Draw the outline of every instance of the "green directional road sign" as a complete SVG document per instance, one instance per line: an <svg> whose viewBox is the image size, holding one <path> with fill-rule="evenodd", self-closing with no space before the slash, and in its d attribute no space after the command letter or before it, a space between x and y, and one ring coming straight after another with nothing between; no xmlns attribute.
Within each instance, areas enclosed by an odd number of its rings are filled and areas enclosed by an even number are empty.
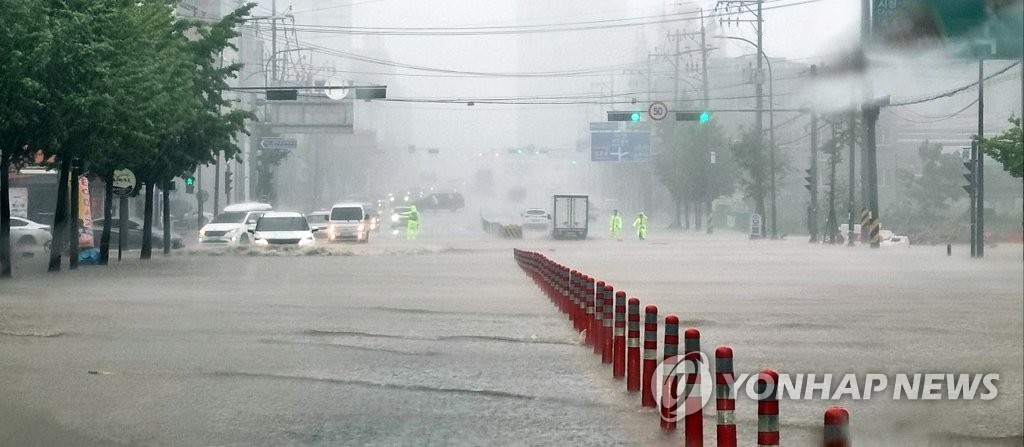
<svg viewBox="0 0 1024 447"><path fill-rule="evenodd" d="M1024 0L873 0L872 24L874 38L888 45L897 46L912 46L922 41L933 40L942 41L953 54L961 57L995 59L1020 59L1024 53Z"/></svg>

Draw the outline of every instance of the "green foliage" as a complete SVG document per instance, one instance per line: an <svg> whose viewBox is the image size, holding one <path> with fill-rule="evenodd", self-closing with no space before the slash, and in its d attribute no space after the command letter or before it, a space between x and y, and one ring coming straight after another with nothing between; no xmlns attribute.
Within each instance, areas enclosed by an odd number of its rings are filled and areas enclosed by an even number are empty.
<svg viewBox="0 0 1024 447"><path fill-rule="evenodd" d="M241 69L239 64L222 65L221 54L238 35L235 29L254 5L243 6L213 25L174 19L175 0L0 0L0 113L0 166L18 162L39 149L56 157L64 176L73 159L79 159L89 171L106 179L114 169L130 167L147 186L157 184L214 160L219 152L233 158L239 151L235 140L253 114L233 109L222 93L228 89L227 81ZM59 268L62 240L66 232L62 227L68 205L66 194L57 194L51 267ZM6 219L0 219L3 228L7 229Z"/></svg>
<svg viewBox="0 0 1024 447"><path fill-rule="evenodd" d="M0 0L0 55L0 66L2 70L0 77L0 149L14 164L32 152L31 143L40 139L38 119L43 107L43 87L40 82L41 68L36 62L46 53L51 40L45 8L39 3L16 0Z"/></svg>
<svg viewBox="0 0 1024 447"><path fill-rule="evenodd" d="M947 215L953 203L967 196L961 187L965 180L960 176L963 170L960 156L956 154L944 154L940 145L923 142L918 151L922 164L922 173L919 177L903 171L899 173L900 180L905 188L904 206L899 207L904 210L909 211L915 220L936 220Z"/></svg>
<svg viewBox="0 0 1024 447"><path fill-rule="evenodd" d="M732 156L741 175L739 181L741 187L746 197L752 199L755 203L755 213L765 216L765 203L771 192L771 158L770 149L762 136L754 128L742 133L739 140L735 141L729 146ZM783 177L788 165L783 157L777 156L775 160L775 170L776 180Z"/></svg>
<svg viewBox="0 0 1024 447"><path fill-rule="evenodd" d="M986 155L1000 162L1005 170L1012 176L1018 178L1024 177L1024 133L1022 133L1022 120L1011 116L1009 120L1013 125L1001 134L991 138L979 138L975 137L976 141L980 141L981 147Z"/></svg>
<svg viewBox="0 0 1024 447"><path fill-rule="evenodd" d="M723 154L724 139L719 128L713 124L699 125L688 123L683 123L670 127L667 134L662 136L666 142L666 149L655 155L655 169L668 190L677 201L706 199L714 188L709 173L711 166L711 152L716 152L716 164L727 162L727 154Z"/></svg>
<svg viewBox="0 0 1024 447"><path fill-rule="evenodd" d="M145 177L157 182L162 182L195 170L196 166L214 162L219 153L229 159L237 156L240 151L236 139L240 133L245 133L245 122L256 117L250 112L231 108L231 102L224 98L223 92L228 89L227 79L235 77L242 67L240 63L223 66L221 55L225 49L232 48L231 40L239 35L235 30L254 5L250 4L236 10L218 22L212 24L196 21L181 20L174 24L175 36L184 43L180 51L185 60L180 64L184 71L178 75L189 81L187 88L189 101L178 104L183 112L178 122L181 126L164 135L159 144L159 156L142 168Z"/></svg>
<svg viewBox="0 0 1024 447"><path fill-rule="evenodd" d="M655 156L655 170L677 205L686 202L703 203L733 192L735 181L735 168L729 155L725 149L725 140L719 127L713 123L678 123L667 128L662 137L666 142L666 148ZM714 153L714 164L712 164L712 153Z"/></svg>

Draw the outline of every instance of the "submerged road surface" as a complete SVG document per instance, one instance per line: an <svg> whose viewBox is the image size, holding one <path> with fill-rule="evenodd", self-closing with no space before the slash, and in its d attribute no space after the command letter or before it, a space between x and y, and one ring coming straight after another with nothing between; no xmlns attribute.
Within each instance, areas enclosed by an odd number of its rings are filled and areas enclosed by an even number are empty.
<svg viewBox="0 0 1024 447"><path fill-rule="evenodd" d="M428 229L415 243L382 235L364 246L349 245L302 251L216 250L187 249L171 256L50 275L24 273L0 289L0 445L680 445L682 433L661 434L656 414L639 409L638 401L580 341L572 327L513 262L512 247L535 250L608 281L703 331L705 353L726 342L735 348L737 373L768 367L791 373L1000 373L999 398L989 401L788 401L781 402L782 441L787 445L815 445L824 407L838 402L850 408L857 445L1022 445L1024 352L1023 282L1020 246L994 248L983 261L946 257L942 247L914 247L903 251L813 246L797 241L752 242L730 235L658 236L645 241L553 241L537 236L520 241L498 241L466 229L454 236ZM742 445L752 445L756 429L755 403L740 397L737 414ZM714 432L713 402L705 411L707 446Z"/></svg>

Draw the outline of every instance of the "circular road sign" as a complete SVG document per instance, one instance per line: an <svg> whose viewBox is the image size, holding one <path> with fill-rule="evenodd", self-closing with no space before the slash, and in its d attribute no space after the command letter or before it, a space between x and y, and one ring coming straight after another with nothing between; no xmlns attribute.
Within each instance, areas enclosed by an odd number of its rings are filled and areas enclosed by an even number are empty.
<svg viewBox="0 0 1024 447"><path fill-rule="evenodd" d="M667 105L661 101L657 101L650 104L648 111L649 116L652 120L659 121L665 119L668 115L669 111Z"/></svg>
<svg viewBox="0 0 1024 447"><path fill-rule="evenodd" d="M115 170L113 174L112 192L117 195L123 197L130 195L134 190L136 186L136 178L132 171L128 169L124 169L120 170Z"/></svg>

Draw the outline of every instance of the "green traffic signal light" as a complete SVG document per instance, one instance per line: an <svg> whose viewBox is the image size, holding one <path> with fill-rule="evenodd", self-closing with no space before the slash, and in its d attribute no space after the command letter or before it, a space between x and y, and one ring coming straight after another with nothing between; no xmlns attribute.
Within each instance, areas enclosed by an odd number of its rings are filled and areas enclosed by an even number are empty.
<svg viewBox="0 0 1024 447"><path fill-rule="evenodd" d="M708 111L704 111L700 114L699 118L699 122L701 123L705 123L709 121L710 119L710 115Z"/></svg>
<svg viewBox="0 0 1024 447"><path fill-rule="evenodd" d="M630 120L633 122L638 122L641 120L641 116L639 112L632 112L630 115Z"/></svg>
<svg viewBox="0 0 1024 447"><path fill-rule="evenodd" d="M194 185L195 179L193 176L190 176L185 179L186 186L187 185L189 186Z"/></svg>

